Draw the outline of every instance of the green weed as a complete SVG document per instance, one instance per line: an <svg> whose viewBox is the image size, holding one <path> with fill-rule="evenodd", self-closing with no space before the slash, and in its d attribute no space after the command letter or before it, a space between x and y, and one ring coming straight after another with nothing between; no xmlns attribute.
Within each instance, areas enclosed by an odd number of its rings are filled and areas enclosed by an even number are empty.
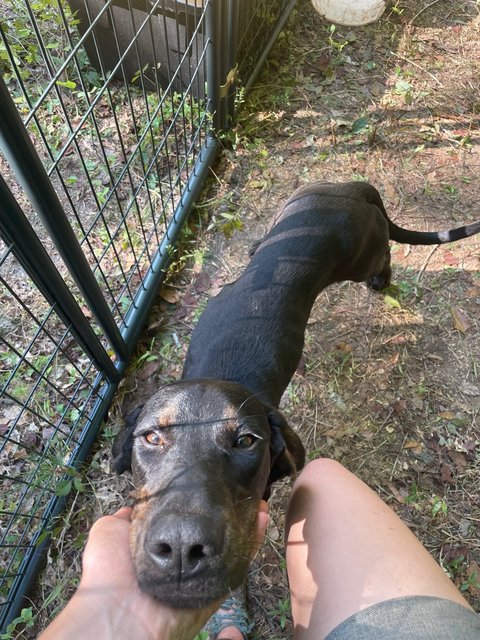
<svg viewBox="0 0 480 640"><path fill-rule="evenodd" d="M278 622L282 630L285 630L287 622L290 616L290 609L291 611L290 602L290 598L283 599L278 604L277 608L272 610L268 612L268 615L273 618L278 618Z"/></svg>
<svg viewBox="0 0 480 640"><path fill-rule="evenodd" d="M32 606L21 610L20 615L13 620L7 627L6 632L0 635L0 640L12 640L18 637L19 627L23 630L30 628L34 625L34 618Z"/></svg>
<svg viewBox="0 0 480 640"><path fill-rule="evenodd" d="M453 579L463 571L463 566L465 562L465 557L462 553L450 561L442 564L448 576Z"/></svg>
<svg viewBox="0 0 480 640"><path fill-rule="evenodd" d="M420 505L426 498L425 494L421 493L420 492L416 483L413 483L411 486L410 491L408 495L405 499L405 503L412 506L416 509L420 509Z"/></svg>
<svg viewBox="0 0 480 640"><path fill-rule="evenodd" d="M462 582L459 589L463 592L473 589L477 590L480 589L480 576L477 572L473 571L468 576L466 580Z"/></svg>
<svg viewBox="0 0 480 640"><path fill-rule="evenodd" d="M431 499L431 513L433 517L439 514L447 515L448 511L448 507L446 502L444 499L434 495Z"/></svg>

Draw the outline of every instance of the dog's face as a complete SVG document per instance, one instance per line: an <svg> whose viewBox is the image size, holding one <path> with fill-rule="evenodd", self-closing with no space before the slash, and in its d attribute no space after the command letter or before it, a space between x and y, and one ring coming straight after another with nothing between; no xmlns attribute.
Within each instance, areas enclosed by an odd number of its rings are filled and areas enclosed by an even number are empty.
<svg viewBox="0 0 480 640"><path fill-rule="evenodd" d="M240 585L245 576L254 542L258 504L270 483L304 466L304 451L300 441L278 411L268 408L238 384L210 380L180 381L160 389L131 421L117 439L114 448L114 467L119 473L131 467L135 489L135 504L132 516L131 545L140 587L161 601L176 607L198 608L212 603Z"/></svg>

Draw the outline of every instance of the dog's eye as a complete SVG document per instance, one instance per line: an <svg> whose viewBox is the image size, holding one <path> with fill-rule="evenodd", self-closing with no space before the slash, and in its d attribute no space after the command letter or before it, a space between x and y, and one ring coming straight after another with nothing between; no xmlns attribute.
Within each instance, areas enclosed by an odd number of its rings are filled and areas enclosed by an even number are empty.
<svg viewBox="0 0 480 640"><path fill-rule="evenodd" d="M153 431L144 434L143 436L147 443L153 446L160 446L164 444L164 440L157 432Z"/></svg>
<svg viewBox="0 0 480 640"><path fill-rule="evenodd" d="M234 448L247 449L251 448L254 444L257 438L251 434L245 434L240 436L235 440L234 444Z"/></svg>

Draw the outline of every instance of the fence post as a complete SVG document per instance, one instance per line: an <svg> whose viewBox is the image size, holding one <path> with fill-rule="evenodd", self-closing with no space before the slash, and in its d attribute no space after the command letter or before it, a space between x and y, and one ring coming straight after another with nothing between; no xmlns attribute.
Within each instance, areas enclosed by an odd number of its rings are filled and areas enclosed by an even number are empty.
<svg viewBox="0 0 480 640"><path fill-rule="evenodd" d="M256 80L281 31L282 31L285 26L288 19L296 4L296 0L290 0L279 19L266 44L249 78L244 87L245 94L249 92Z"/></svg>
<svg viewBox="0 0 480 640"><path fill-rule="evenodd" d="M228 50L231 24L229 22L231 0L208 0L206 7L206 33L208 41L207 58L207 98L209 110L212 114L213 131L216 134L229 128L232 114L230 111L227 100L233 89L236 70L231 64L231 56Z"/></svg>

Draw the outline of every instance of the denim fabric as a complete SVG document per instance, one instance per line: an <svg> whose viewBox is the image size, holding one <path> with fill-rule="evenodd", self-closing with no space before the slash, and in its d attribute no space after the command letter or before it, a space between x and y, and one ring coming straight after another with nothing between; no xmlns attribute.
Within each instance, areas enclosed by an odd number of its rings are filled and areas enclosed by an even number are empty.
<svg viewBox="0 0 480 640"><path fill-rule="evenodd" d="M423 596L412 596L389 600L375 604L350 617L344 621L328 634L325 640L480 640L480 616L468 609L454 602L440 598Z"/></svg>

